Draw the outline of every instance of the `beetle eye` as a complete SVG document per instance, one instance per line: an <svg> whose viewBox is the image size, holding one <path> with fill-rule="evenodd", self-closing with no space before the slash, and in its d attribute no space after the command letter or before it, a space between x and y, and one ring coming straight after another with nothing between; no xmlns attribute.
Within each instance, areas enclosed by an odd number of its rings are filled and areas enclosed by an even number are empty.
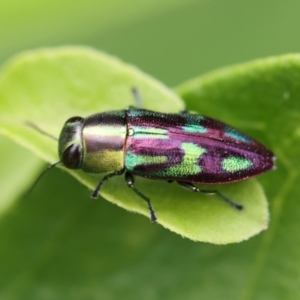
<svg viewBox="0 0 300 300"><path fill-rule="evenodd" d="M81 156L81 152L80 148L78 144L74 144L70 146L63 152L62 159L63 164L68 168L73 169L79 168L78 167L80 162Z"/></svg>
<svg viewBox="0 0 300 300"><path fill-rule="evenodd" d="M82 117L76 116L74 117L72 117L68 119L65 123L73 123L80 122L84 119Z"/></svg>

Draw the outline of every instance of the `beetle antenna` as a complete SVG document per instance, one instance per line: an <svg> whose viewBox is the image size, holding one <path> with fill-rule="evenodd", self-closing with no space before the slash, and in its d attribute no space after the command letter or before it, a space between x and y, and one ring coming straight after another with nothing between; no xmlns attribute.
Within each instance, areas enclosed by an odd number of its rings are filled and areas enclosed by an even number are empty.
<svg viewBox="0 0 300 300"><path fill-rule="evenodd" d="M27 197L33 190L36 186L40 180L45 174L47 172L53 168L57 165L61 163L61 161L57 161L59 162L56 162L52 164L48 165L48 167L39 174L39 175L29 189L26 194Z"/></svg>
<svg viewBox="0 0 300 300"><path fill-rule="evenodd" d="M29 121L25 121L25 124L30 127L36 130L42 134L49 137L54 140L57 141L59 141L57 140L59 139L54 136L46 132L40 128L35 124Z"/></svg>

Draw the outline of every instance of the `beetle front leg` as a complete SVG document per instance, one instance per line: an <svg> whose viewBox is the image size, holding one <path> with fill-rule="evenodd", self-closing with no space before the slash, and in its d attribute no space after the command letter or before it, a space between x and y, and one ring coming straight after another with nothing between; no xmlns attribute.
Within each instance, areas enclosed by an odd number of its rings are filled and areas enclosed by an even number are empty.
<svg viewBox="0 0 300 300"><path fill-rule="evenodd" d="M190 182L177 181L178 184L184 188L190 191L195 192L200 192L207 195L216 195L220 197L223 200L234 208L238 210L242 210L243 208L243 206L234 202L216 190L206 190L200 189L195 186Z"/></svg>
<svg viewBox="0 0 300 300"><path fill-rule="evenodd" d="M129 187L139 196L144 200L147 202L148 207L150 214L150 220L152 223L157 221L157 219L155 215L155 213L151 204L150 199L143 194L137 189L134 186L134 179L133 175L129 172L125 172L125 180L128 186Z"/></svg>
<svg viewBox="0 0 300 300"><path fill-rule="evenodd" d="M122 169L122 170L111 173L103 177L98 184L93 192L92 191L91 198L93 199L97 199L98 197L99 192L104 182L105 182L109 179L115 176L122 175L124 173L124 169Z"/></svg>

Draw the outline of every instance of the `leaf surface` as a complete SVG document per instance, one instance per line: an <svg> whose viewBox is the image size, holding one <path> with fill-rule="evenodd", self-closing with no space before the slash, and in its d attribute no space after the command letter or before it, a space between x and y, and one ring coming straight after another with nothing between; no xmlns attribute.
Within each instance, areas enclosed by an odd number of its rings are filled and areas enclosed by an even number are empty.
<svg viewBox="0 0 300 300"><path fill-rule="evenodd" d="M96 112L119 109L135 104L131 88L137 87L143 98L144 108L166 112L182 111L183 106L179 98L171 91L155 80L135 68L105 54L86 48L72 47L49 50L41 50L25 53L12 61L4 68L0 80L1 116L1 131L49 162L57 161L57 143L26 125L27 121L34 122L39 128L57 137L65 120L74 115L79 115L86 117ZM166 182L151 181L138 178L135 186L150 198L157 215L160 224L169 229L193 240L222 244L241 241L259 232L267 227L268 217L267 205L264 194L260 186L254 180L226 186L219 186L218 190L234 201L244 205L246 209L240 212L235 210L216 196L209 196L189 193L174 184L169 186ZM148 216L149 212L144 202L130 190L126 186L122 178L114 178L105 184L101 192L102 196L112 202L131 211L138 212ZM78 171L69 172L93 190L101 177Z"/></svg>

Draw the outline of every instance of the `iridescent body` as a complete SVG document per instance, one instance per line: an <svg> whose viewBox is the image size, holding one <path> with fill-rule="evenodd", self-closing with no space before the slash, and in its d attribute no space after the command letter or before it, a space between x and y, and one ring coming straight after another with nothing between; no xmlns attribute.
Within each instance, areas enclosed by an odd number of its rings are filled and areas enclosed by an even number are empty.
<svg viewBox="0 0 300 300"><path fill-rule="evenodd" d="M66 167L94 173L110 172L99 183L91 197L96 198L103 183L111 177L125 173L125 178L128 186L148 203L152 221L157 221L149 199L134 187L133 174L146 178L176 181L182 186L190 191L216 194L236 208L241 209L240 205L236 204L217 191L200 190L191 183L216 184L229 183L246 179L257 175L272 169L274 165L274 156L272 152L262 145L248 136L221 122L204 116L186 113L172 114L165 114L142 109L127 109L129 110L112 111L96 114L86 118L74 117L68 120L63 127L59 140L59 154L61 161Z"/></svg>

